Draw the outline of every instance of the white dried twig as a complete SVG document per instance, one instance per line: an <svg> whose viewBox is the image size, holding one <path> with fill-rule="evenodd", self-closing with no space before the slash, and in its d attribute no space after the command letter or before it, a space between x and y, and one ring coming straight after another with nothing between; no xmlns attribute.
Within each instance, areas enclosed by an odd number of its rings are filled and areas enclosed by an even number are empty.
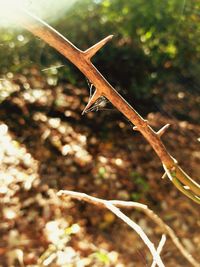
<svg viewBox="0 0 200 267"><path fill-rule="evenodd" d="M149 249L152 255L153 259L159 267L163 267L165 266L162 261L159 254L155 248L154 244L152 243L139 225L137 224L127 216L118 208L109 201L90 196L84 193L77 192L65 190L62 190L58 192L58 196L69 196L76 199L83 200L98 206L105 207L108 209L133 229L140 237L147 246Z"/></svg>
<svg viewBox="0 0 200 267"><path fill-rule="evenodd" d="M166 235L163 234L159 243L157 250L158 253L160 254L163 248L166 241ZM156 262L154 260L151 266L151 267L155 267L156 266Z"/></svg>
<svg viewBox="0 0 200 267"><path fill-rule="evenodd" d="M93 204L94 204L100 207L104 207L105 209L105 202L111 204L116 207L121 208L134 208L144 213L158 225L160 226L163 231L164 232L169 236L174 244L183 256L190 262L192 266L196 267L200 267L199 263L195 260L191 254L185 249L176 235L172 228L167 225L161 218L150 209L149 209L147 205L136 202L129 201L111 200L105 200L97 198L87 195L88 194L72 191L66 190L62 190L57 193L57 195L62 197L62 196L66 197L66 196Z"/></svg>

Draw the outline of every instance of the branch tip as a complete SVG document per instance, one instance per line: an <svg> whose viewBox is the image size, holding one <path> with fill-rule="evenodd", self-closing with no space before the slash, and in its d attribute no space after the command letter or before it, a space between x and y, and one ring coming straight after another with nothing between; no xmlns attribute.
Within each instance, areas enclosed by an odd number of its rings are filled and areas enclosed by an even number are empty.
<svg viewBox="0 0 200 267"><path fill-rule="evenodd" d="M168 128L169 128L170 124L167 124L163 126L157 133L158 136L160 137L165 133Z"/></svg>
<svg viewBox="0 0 200 267"><path fill-rule="evenodd" d="M102 40L86 50L85 52L84 50L84 54L85 58L90 59L102 48L105 44L113 38L113 35L110 35L108 36Z"/></svg>

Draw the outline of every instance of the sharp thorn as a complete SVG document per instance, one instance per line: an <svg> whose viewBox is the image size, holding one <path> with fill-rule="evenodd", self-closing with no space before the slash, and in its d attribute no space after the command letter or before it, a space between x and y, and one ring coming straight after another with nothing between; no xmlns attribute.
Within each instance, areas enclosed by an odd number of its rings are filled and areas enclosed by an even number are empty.
<svg viewBox="0 0 200 267"><path fill-rule="evenodd" d="M184 187L184 189L189 190L190 188L190 187L186 185L182 187Z"/></svg>
<svg viewBox="0 0 200 267"><path fill-rule="evenodd" d="M170 124L167 124L163 126L157 133L158 136L160 137L165 133L168 128L169 128Z"/></svg>
<svg viewBox="0 0 200 267"><path fill-rule="evenodd" d="M94 93L90 99L89 100L87 104L82 113L82 115L84 115L97 100L101 95L98 91L97 88Z"/></svg>
<svg viewBox="0 0 200 267"><path fill-rule="evenodd" d="M133 129L135 131L139 131L137 126L134 126Z"/></svg>
<svg viewBox="0 0 200 267"><path fill-rule="evenodd" d="M85 56L87 59L91 59L105 44L113 38L113 35L110 35L108 36L88 49L87 50L83 52Z"/></svg>
<svg viewBox="0 0 200 267"><path fill-rule="evenodd" d="M165 179L167 177L167 173L166 172L162 175L161 179Z"/></svg>

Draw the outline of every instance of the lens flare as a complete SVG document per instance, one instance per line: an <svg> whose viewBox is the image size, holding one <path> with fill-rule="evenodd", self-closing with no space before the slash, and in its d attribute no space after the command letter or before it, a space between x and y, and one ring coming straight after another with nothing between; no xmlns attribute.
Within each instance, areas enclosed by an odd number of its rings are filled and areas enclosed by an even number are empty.
<svg viewBox="0 0 200 267"><path fill-rule="evenodd" d="M61 17L77 0L61 0L57 1L53 0L0 0L0 28L3 24L3 26L15 26L14 22L14 18L16 14L16 10L20 8L24 8L35 15L45 20L46 21L51 22Z"/></svg>

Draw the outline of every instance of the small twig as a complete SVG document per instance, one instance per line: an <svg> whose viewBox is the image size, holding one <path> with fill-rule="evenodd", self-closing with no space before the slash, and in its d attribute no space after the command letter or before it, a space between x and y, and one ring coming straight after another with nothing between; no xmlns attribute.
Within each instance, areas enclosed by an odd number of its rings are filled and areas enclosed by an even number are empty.
<svg viewBox="0 0 200 267"><path fill-rule="evenodd" d="M160 255L163 248L166 241L166 235L163 234L159 243L157 250L157 251ZM151 266L151 267L155 267L156 266L156 262L154 260Z"/></svg>
<svg viewBox="0 0 200 267"><path fill-rule="evenodd" d="M183 256L195 267L200 267L200 266L196 260L188 252L183 246L176 235L172 228L171 228L156 214L150 209L149 209L147 205L136 202L128 201L112 200L108 200L108 201L93 197L88 195L84 193L77 192L65 190L61 190L56 194L61 197L66 197L66 196L93 204L94 204L100 207L105 207L105 201L107 204L107 202L119 208L134 208L144 213L158 225L162 228L165 233L169 236L174 244L178 249Z"/></svg>
<svg viewBox="0 0 200 267"><path fill-rule="evenodd" d="M63 67L65 66L63 65L56 65L58 66L54 66L42 69L41 71L43 72L56 69Z"/></svg>
<svg viewBox="0 0 200 267"><path fill-rule="evenodd" d="M155 248L154 245L149 239L140 226L133 221L116 207L117 206L113 205L111 201L109 201L90 196L84 193L77 192L65 190L62 190L58 192L58 196L69 196L76 199L83 200L98 206L105 207L108 209L133 229L140 237L147 246L149 249L152 255L153 259L159 267L164 267L164 265L161 258L159 254Z"/></svg>

